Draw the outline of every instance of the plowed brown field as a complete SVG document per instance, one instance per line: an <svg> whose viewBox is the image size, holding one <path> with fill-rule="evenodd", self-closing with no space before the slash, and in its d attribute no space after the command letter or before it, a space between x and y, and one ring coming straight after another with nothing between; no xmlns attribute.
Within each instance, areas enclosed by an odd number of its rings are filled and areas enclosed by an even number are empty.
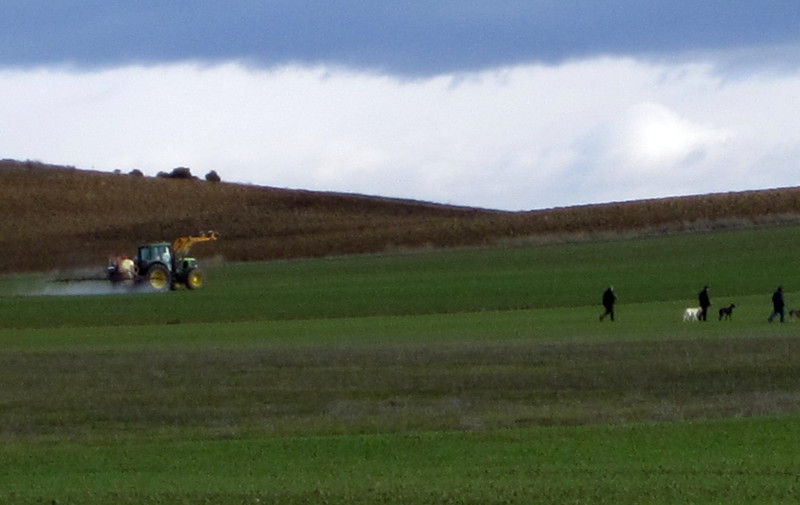
<svg viewBox="0 0 800 505"><path fill-rule="evenodd" d="M139 243L167 240L205 230L216 230L222 235L218 243L198 245L194 252L199 257L217 256L233 262L368 253L400 249L486 245L518 241L547 241L624 234L660 233L800 221L800 188L793 188L638 201L519 212L507 212L356 195L302 191L197 180L156 178L81 170L5 159L0 167L0 273L74 268L104 264L110 253L133 252Z"/></svg>

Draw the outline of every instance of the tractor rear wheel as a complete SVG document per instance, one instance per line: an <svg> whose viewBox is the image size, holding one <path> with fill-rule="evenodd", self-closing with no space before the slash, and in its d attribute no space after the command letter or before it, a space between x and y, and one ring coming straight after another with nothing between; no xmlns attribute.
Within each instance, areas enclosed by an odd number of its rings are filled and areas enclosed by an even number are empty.
<svg viewBox="0 0 800 505"><path fill-rule="evenodd" d="M196 289L203 288L205 279L203 272L197 268L193 268L188 271L186 277L185 284L187 288L191 290Z"/></svg>
<svg viewBox="0 0 800 505"><path fill-rule="evenodd" d="M154 291L167 291L171 286L170 274L167 268L163 265L159 264L154 264L148 271L146 277L147 283Z"/></svg>

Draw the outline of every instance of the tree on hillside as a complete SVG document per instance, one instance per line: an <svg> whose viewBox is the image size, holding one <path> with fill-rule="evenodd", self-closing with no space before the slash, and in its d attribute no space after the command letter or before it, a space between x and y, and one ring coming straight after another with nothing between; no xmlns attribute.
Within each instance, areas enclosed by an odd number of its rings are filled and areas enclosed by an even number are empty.
<svg viewBox="0 0 800 505"><path fill-rule="evenodd" d="M169 173L164 172L160 172L155 176L161 178L184 179L193 179L194 177L191 173L190 169L186 167L176 167Z"/></svg>

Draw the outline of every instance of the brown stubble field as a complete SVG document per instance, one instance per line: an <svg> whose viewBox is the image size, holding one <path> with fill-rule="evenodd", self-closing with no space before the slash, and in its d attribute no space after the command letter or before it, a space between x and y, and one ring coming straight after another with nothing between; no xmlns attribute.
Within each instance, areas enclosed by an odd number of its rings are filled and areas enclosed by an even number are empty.
<svg viewBox="0 0 800 505"><path fill-rule="evenodd" d="M402 249L491 245L505 243L584 239L607 235L671 233L800 221L800 187L569 207L521 212L508 212L357 195L316 192L207 181L151 177L99 172L4 159L0 164L0 268L0 273L81 268L103 264L111 253L132 251L140 243L166 240L211 229L218 231L223 239L212 245L200 244L194 252L199 257L216 257L231 261L253 261L372 253Z"/></svg>

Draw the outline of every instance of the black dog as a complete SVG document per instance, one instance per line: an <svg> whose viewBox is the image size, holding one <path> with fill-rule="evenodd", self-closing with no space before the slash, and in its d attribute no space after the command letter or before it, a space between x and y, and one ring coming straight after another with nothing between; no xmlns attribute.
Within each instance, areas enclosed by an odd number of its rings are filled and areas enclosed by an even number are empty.
<svg viewBox="0 0 800 505"><path fill-rule="evenodd" d="M731 304L727 307L724 307L719 309L719 318L720 322L723 318L731 319L732 317L732 312L735 307L735 304Z"/></svg>

